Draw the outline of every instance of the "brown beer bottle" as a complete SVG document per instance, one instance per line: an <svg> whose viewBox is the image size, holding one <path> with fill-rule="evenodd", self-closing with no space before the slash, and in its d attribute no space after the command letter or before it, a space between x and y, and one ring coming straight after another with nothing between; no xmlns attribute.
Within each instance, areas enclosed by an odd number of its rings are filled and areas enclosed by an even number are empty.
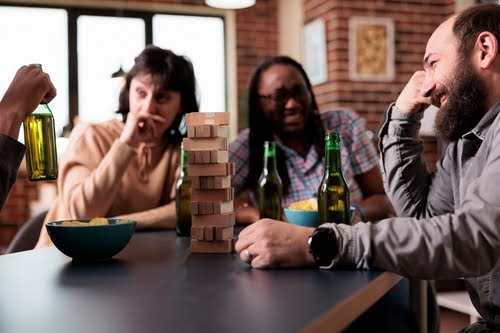
<svg viewBox="0 0 500 333"><path fill-rule="evenodd" d="M258 190L260 218L269 218L279 220L282 218L282 208L281 204L282 196L282 182L277 170L276 153L276 143L273 141L264 141L264 167L259 179L259 186Z"/></svg>
<svg viewBox="0 0 500 333"><path fill-rule="evenodd" d="M40 104L35 111L30 114L23 122L25 144L27 148L26 155L27 176L30 181L45 180L53 180L58 178L58 167L55 130L54 119L51 110L47 104ZM36 64L37 68L42 68L41 64Z"/></svg>
<svg viewBox="0 0 500 333"><path fill-rule="evenodd" d="M187 237L191 236L191 203L190 198L191 180L187 172L187 152L183 148L181 143L181 170L176 185L176 214L177 220L176 231L178 236Z"/></svg>
<svg viewBox="0 0 500 333"><path fill-rule="evenodd" d="M350 192L342 173L341 157L340 152L341 142L339 132L331 132L326 134L325 141L325 169L323 178L318 189L318 206L319 224L330 222L337 223L350 224Z"/></svg>

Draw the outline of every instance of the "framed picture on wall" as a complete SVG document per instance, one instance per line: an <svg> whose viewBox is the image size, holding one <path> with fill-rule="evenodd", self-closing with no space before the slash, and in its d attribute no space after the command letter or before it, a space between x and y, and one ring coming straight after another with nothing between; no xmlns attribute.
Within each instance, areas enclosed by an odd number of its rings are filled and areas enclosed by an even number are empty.
<svg viewBox="0 0 500 333"><path fill-rule="evenodd" d="M394 54L394 24L392 19L388 18L366 17L351 17L349 20L349 79L355 81L392 81L395 75Z"/></svg>
<svg viewBox="0 0 500 333"><path fill-rule="evenodd" d="M303 29L304 57L304 66L312 85L320 84L326 82L328 77L326 46L325 23L323 19L317 19L306 24Z"/></svg>

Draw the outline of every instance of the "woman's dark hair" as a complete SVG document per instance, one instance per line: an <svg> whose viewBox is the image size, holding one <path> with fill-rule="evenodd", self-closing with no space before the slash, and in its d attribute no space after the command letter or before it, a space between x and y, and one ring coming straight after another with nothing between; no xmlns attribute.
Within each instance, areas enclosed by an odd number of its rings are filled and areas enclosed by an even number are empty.
<svg viewBox="0 0 500 333"><path fill-rule="evenodd" d="M134 77L138 75L150 74L154 80L162 90L167 90L180 92L181 98L181 114L177 116L170 128L166 131L165 136L171 141L176 142L180 142L185 134L185 128L180 128L186 113L197 112L200 110L196 96L196 81L192 64L187 57L177 55L171 51L152 45L148 45L135 59L135 63L131 70L127 73L125 84L121 91L119 98L119 108L117 112L121 114L125 123L129 110L129 95L131 82Z"/></svg>
<svg viewBox="0 0 500 333"><path fill-rule="evenodd" d="M498 43L500 40L500 5L493 3L485 3L472 6L457 15L456 19L453 25L453 32L459 43L458 56L462 59L466 59L470 54L474 47L477 38L480 33L486 31L491 32L496 38Z"/></svg>
<svg viewBox="0 0 500 333"><path fill-rule="evenodd" d="M258 89L259 82L263 73L272 66L278 64L290 66L296 69L302 76L309 92L311 104L310 106L311 110L305 125L305 135L311 138L314 146L320 158L324 157L324 141L325 131L321 121L317 104L312 90L312 86L303 67L295 60L287 56L274 56L263 61L256 69L250 81L248 101L249 121L250 135L249 133L250 165L249 175L246 181L245 187L251 189L256 189L259 177L263 168L263 147L264 141L274 140L274 133L276 132L272 125L265 117L262 111ZM290 180L287 168L285 162L285 154L277 145L277 159L278 171L283 183L283 194L289 193L290 185Z"/></svg>

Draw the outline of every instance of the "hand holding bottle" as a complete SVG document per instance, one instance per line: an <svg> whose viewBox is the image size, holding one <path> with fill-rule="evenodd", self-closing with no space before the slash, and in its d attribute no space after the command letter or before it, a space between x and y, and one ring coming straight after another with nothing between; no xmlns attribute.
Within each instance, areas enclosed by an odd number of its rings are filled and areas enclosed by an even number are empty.
<svg viewBox="0 0 500 333"><path fill-rule="evenodd" d="M42 98L42 103L37 105L35 110L24 119L23 123L25 143L27 148L26 153L26 160L27 176L30 181L47 180L55 180L58 176L58 166L54 118L48 104L44 103ZM41 70L42 64L35 64L34 66Z"/></svg>
<svg viewBox="0 0 500 333"><path fill-rule="evenodd" d="M50 79L49 75L42 70L33 65L22 66L17 72L14 78L0 102L0 112L2 120L0 124L0 133L11 137L17 139L19 135L19 130L23 120L35 110L41 103L45 104L51 101L55 97L57 93L56 89Z"/></svg>

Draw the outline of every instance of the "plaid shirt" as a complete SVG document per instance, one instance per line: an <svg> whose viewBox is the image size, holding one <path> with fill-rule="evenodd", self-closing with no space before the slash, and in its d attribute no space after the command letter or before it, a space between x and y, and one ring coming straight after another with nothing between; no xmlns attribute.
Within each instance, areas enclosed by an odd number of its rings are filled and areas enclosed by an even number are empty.
<svg viewBox="0 0 500 333"><path fill-rule="evenodd" d="M378 165L378 157L375 147L366 132L364 119L351 110L341 109L321 113L322 122L326 132L336 131L340 133L342 142L341 154L343 173L350 190L350 198L352 203L358 203L363 200L361 189L353 177L366 172ZM289 175L291 184L289 193L282 198L282 207L288 207L292 202L316 197L316 193L324 173L324 159L319 159L316 151L312 145L305 160L293 150L283 145L277 137L275 137L277 144L284 152L286 157L285 161ZM232 179L232 183L237 196L242 189L249 172L249 129L245 129L239 133L238 137L229 145L229 159L235 163L235 174Z"/></svg>

